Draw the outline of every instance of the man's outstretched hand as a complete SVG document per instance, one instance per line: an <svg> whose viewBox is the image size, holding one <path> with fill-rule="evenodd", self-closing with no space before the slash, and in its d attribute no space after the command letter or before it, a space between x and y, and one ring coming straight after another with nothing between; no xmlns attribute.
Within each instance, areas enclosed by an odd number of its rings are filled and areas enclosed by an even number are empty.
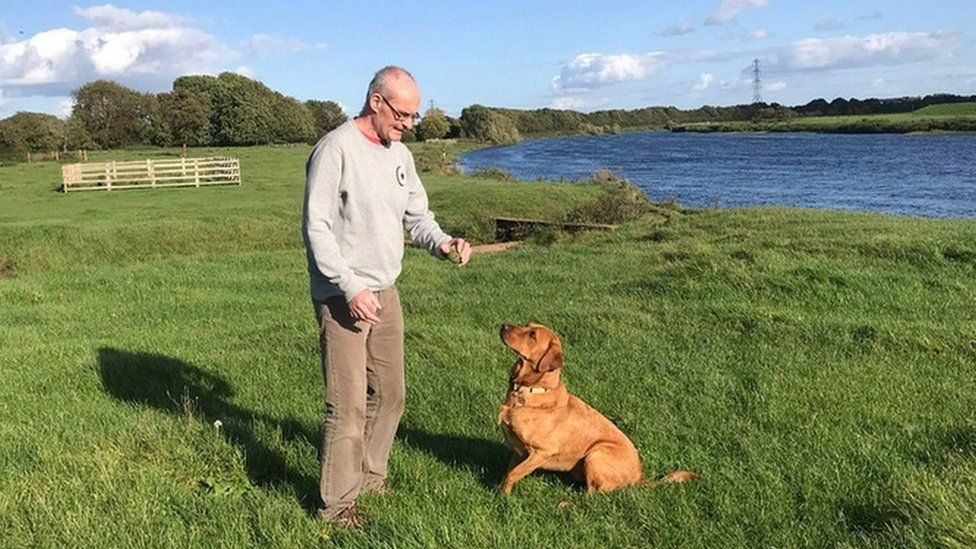
<svg viewBox="0 0 976 549"><path fill-rule="evenodd" d="M471 247L468 242L461 238L453 238L441 246L441 251L447 256L457 262L459 267L466 265L470 258L471 254ZM452 256L452 249L456 251L456 258Z"/></svg>

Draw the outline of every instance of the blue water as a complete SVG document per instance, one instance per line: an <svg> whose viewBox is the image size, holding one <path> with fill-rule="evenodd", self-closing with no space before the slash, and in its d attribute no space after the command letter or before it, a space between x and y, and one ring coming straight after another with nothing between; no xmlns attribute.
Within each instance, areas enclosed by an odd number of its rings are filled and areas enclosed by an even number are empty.
<svg viewBox="0 0 976 549"><path fill-rule="evenodd" d="M608 168L642 188L654 202L673 198L686 207L732 207L754 205L779 205L878 212L931 217L976 218L976 135L937 135L729 134L644 132L604 136L577 136L524 141L517 145L476 150L463 154L458 162L464 172L483 167L498 167L521 179L574 180L584 178L601 168Z"/></svg>

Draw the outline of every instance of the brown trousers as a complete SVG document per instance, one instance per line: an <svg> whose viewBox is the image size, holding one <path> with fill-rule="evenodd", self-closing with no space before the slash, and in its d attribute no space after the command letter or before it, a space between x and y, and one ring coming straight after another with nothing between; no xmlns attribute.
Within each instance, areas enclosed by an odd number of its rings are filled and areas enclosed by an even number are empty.
<svg viewBox="0 0 976 549"><path fill-rule="evenodd" d="M390 287L375 293L382 308L377 313L381 321L374 325L353 319L344 298L340 295L323 303L313 301L320 331L322 365L325 382L325 408L324 433L321 450L320 515L332 518L351 506L360 492L381 489L387 474L387 464L392 444L404 406L405 394L402 310L396 288Z"/></svg>

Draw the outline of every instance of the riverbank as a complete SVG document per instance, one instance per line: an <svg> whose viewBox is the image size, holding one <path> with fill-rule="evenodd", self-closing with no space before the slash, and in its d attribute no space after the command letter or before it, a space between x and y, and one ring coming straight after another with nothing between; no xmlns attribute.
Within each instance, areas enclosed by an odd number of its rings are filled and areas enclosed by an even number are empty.
<svg viewBox="0 0 976 549"><path fill-rule="evenodd" d="M477 256L463 269L408 248L399 285L406 315L407 405L391 458L390 493L363 497L359 504L369 526L363 531L336 531L314 518L322 410L322 382L299 228L306 148L253 148L194 151L241 158L243 187L55 193L59 167L53 163L0 167L0 256L12 259L0 276L0 464L0 541L5 546L465 546L923 546L976 543L972 525L976 389L971 367L976 361L976 223L784 208L681 211L671 218L647 217L606 233L555 234L509 251ZM496 492L509 457L496 423L513 358L496 337L499 323L543 321L562 336L568 389L611 418L636 444L649 477L683 467L703 475L700 482L588 497L559 476L537 473L524 479L507 499ZM477 239L487 215L560 216L601 196L597 185L533 184L473 177L424 176L432 206L445 229Z"/></svg>
<svg viewBox="0 0 976 549"><path fill-rule="evenodd" d="M903 133L976 132L976 103L960 103L958 104L934 105L912 113L886 114L863 116L843 116L799 117L780 120L762 120L694 123L672 125L671 130L677 132L803 132L826 133Z"/></svg>

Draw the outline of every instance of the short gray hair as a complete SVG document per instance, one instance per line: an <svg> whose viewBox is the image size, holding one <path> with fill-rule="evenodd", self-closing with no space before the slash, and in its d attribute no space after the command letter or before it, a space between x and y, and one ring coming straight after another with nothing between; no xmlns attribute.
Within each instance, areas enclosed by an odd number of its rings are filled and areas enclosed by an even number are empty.
<svg viewBox="0 0 976 549"><path fill-rule="evenodd" d="M367 103L371 94L378 93L382 95L387 95L388 87L390 81L401 75L407 76L411 81L416 82L411 73L399 66L389 65L378 70L369 84L366 99Z"/></svg>

